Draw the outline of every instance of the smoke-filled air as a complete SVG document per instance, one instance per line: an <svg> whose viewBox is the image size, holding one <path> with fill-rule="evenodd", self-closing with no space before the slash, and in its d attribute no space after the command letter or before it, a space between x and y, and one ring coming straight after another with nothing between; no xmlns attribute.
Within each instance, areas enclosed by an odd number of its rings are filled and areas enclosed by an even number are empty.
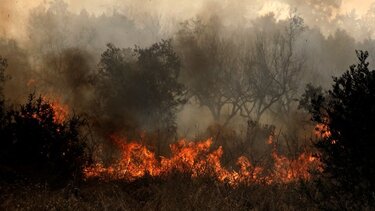
<svg viewBox="0 0 375 211"><path fill-rule="evenodd" d="M375 37L375 1L369 0L85 0L39 0L27 1L3 0L0 4L0 209L9 210L275 210L371 210L375 208L375 122Z"/></svg>

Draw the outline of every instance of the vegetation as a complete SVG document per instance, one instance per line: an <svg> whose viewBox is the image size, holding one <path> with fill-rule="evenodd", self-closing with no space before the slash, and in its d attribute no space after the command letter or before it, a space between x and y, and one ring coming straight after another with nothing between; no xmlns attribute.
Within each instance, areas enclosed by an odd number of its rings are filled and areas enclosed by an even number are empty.
<svg viewBox="0 0 375 211"><path fill-rule="evenodd" d="M375 157L374 153L375 149L373 142L375 138L375 133L373 129L375 121L375 111L374 107L375 91L375 71L369 70L369 63L366 61L368 57L368 52L357 51L357 56L360 62L356 65L352 65L349 70L339 77L334 77L334 83L329 91L325 93L319 88L308 86L301 103L312 115L312 120L320 124L323 128L321 132L325 134L315 144L319 151L318 157L323 163L323 174L326 180L327 185L331 192L337 191L336 196L344 200L353 200L357 203L374 204L375 178ZM348 197L344 199L343 194Z"/></svg>
<svg viewBox="0 0 375 211"><path fill-rule="evenodd" d="M267 186L260 185L244 186L234 189L225 185L216 182L208 178L195 180L186 175L171 175L170 177L164 178L145 178L130 183L122 181L114 181L105 183L97 181L90 181L81 186L79 191L69 187L55 191L50 191L48 187L27 185L9 186L2 190L6 193L14 193L14 195L0 195L0 200L5 202L0 207L6 209L30 209L34 210L47 209L63 209L74 210L78 209L97 210L182 210L190 209L197 210L249 210L253 209L266 210L318 210L310 200L294 188L298 184ZM26 197L30 194L36 195L32 198Z"/></svg>
<svg viewBox="0 0 375 211"><path fill-rule="evenodd" d="M296 43L304 28L303 20L295 14L288 19L277 24L265 17L258 21L266 21L273 25L276 30L269 30L261 24L255 24L254 28L255 34L254 43L249 44L244 40L236 41L220 34L221 24L219 17L213 17L206 24L199 20L185 22L178 34L176 39L178 51L185 63L182 74L182 79L189 89L189 96L200 105L208 108L215 122L227 126L233 118L240 116L247 120L260 121L262 116L273 108L279 113L286 113L292 109L295 97L297 97L298 77L304 67L304 59L297 54Z"/></svg>
<svg viewBox="0 0 375 211"><path fill-rule="evenodd" d="M102 53L98 73L95 77L94 81L95 85L97 102L99 107L99 111L111 121L116 118L125 121L124 123L106 122L112 126L114 131L123 129L118 127L122 127L130 129L140 129L149 131L153 131L158 129L165 130L171 128L175 128L175 117L178 107L185 102L184 97L184 86L178 80L181 65L178 57L175 53L171 44L171 40L167 40L154 44L150 48L120 49L111 44L106 45L108 48Z"/></svg>
<svg viewBox="0 0 375 211"><path fill-rule="evenodd" d="M43 101L41 97L35 99L33 95L30 95L29 101L18 109L11 109L6 112L1 133L1 164L9 167L16 174L20 173L21 178L25 174L34 178L42 179L49 179L49 177L61 179L79 179L83 168L88 160L85 150L85 143L79 132L79 128L85 123L80 117L74 116L61 123L54 121L54 111L51 105Z"/></svg>
<svg viewBox="0 0 375 211"><path fill-rule="evenodd" d="M51 104L42 99L42 97L36 98L34 94L30 94L28 102L18 107L14 106L7 106L10 108L5 108L3 99L1 103L0 142L0 166L1 178L10 181L21 179L30 179L39 182L46 181L62 183L69 180L81 178L82 168L86 165L90 158L87 153L85 139L80 134L80 128L84 124L84 120L80 116L75 116L59 121L56 118L57 112ZM0 67L1 74L4 75L4 68ZM2 65L5 66L7 60L2 60ZM2 76L1 87L4 83L4 77Z"/></svg>

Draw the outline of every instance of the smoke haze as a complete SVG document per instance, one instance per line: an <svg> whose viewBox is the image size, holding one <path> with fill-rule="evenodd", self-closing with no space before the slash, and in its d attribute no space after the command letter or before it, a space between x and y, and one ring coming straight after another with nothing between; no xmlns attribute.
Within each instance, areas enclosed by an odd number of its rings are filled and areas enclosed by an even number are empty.
<svg viewBox="0 0 375 211"><path fill-rule="evenodd" d="M138 1L126 0L88 0L24 1L4 0L0 6L0 55L8 59L9 67L7 73L11 78L5 88L7 99L13 102L20 102L32 91L40 92L52 97L56 96L79 112L91 113L94 101L100 105L102 99L96 97L96 81L101 55L106 49L106 44L111 43L120 48L146 48L163 39L171 39L176 53L181 57L181 72L179 81L185 85L189 91L196 90L191 96L189 103L184 106L176 116L180 135L198 127L203 130L210 124L231 117L230 111L237 104L224 105L216 118L210 114L217 112L217 108L209 107L210 102L199 101L199 96L205 88L205 82L223 80L222 78L215 78L219 70L223 70L223 77L228 80L227 71L236 66L237 72L233 73L233 84L245 75L250 74L254 77L266 78L270 75L263 75L258 72L262 67L254 63L262 58L260 49L264 50L264 56L272 57L277 45L287 40L289 22L294 15L303 19L303 27L292 39L293 49L283 49L280 54L291 52L293 61L290 65L298 69L298 74L288 76L299 83L290 82L287 87L296 98L304 88L305 84L312 83L327 87L332 75L340 74L351 64L355 62L354 49L363 49L375 53L374 31L375 27L375 8L372 1L336 0L291 0L265 1L241 0L237 1L223 0L180 1L164 0L142 0ZM282 106L271 112L257 112L265 122L276 122L273 118ZM224 92L230 88L212 87L212 90L225 90L217 93L230 100L237 97ZM243 80L240 85L230 85L234 91L236 86L251 86ZM275 65L266 59L263 65L270 66ZM274 92L271 98L280 98L280 93ZM279 68L274 66L270 70L271 74ZM234 115L232 122L237 122L238 115ZM287 83L286 78L279 78L283 83ZM288 74L296 70L285 69ZM208 75L212 75L205 81L201 81ZM120 100L112 103L125 103ZM281 89L275 85L274 90ZM248 113L247 117L255 115ZM245 60L254 62L244 63Z"/></svg>
<svg viewBox="0 0 375 211"><path fill-rule="evenodd" d="M127 1L111 0L82 0L78 1L70 0L66 0L69 10L75 13L80 13L83 9L93 15L110 14L114 11L119 12L133 19L140 24L151 17L158 18L166 30L171 30L181 21L205 14L209 16L214 13L218 14L231 23L239 24L245 19L251 19L269 12L274 12L278 18L286 18L290 9L297 9L302 16L310 22L310 24L314 24L314 19L323 13L329 16L343 15L348 14L354 11L359 18L367 13L373 1L369 0L363 0L359 1L351 0L332 0L326 1L306 0L302 1L290 0L280 0L276 1L268 0L263 1L259 0L255 1L251 0L232 1L202 0L193 2L186 0L177 1L163 0L156 0L148 1L144 0L138 1L125 0ZM26 27L30 13L34 8L42 5L47 6L53 1L40 0L26 1L3 0L1 6L1 35L8 37L20 39L26 39Z"/></svg>

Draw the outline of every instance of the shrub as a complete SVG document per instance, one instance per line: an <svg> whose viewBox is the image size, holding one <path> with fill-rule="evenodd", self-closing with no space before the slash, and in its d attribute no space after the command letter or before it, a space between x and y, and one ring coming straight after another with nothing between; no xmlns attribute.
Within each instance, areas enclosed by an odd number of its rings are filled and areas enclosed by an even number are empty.
<svg viewBox="0 0 375 211"><path fill-rule="evenodd" d="M368 52L357 51L357 56L360 62L356 65L352 65L349 70L339 77L334 77L332 89L325 93L321 89L308 86L300 104L312 114L312 120L324 126L325 130L329 131L328 135L323 136L317 141L316 145L320 152L319 157L323 164L324 171L323 174L328 181L331 192L335 190L350 195L350 198L357 201L364 200L368 202L374 202L375 190L375 143L374 145L375 137L375 72L368 69L369 64L366 60L368 56Z"/></svg>
<svg viewBox="0 0 375 211"><path fill-rule="evenodd" d="M81 137L79 132L80 128L85 122L81 117L75 115L62 121L56 121L55 117L56 113L52 105L42 99L41 97L37 98L32 93L26 104L22 105L18 108L12 108L6 111L2 124L3 125L0 132L0 160L1 166L12 172L12 178L14 175L41 180L54 180L58 179L61 181L79 177L82 171L83 166L89 161L89 157L85 150L86 145L83 137Z"/></svg>

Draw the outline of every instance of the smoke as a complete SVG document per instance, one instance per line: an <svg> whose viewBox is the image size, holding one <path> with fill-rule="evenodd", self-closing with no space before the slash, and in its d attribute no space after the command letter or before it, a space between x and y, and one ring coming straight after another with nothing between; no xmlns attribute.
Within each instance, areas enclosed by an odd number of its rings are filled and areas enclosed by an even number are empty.
<svg viewBox="0 0 375 211"><path fill-rule="evenodd" d="M8 28L10 24L10 14L12 6L11 6L9 2L5 2L0 9L0 24L1 28L0 30L1 36L6 36L6 32L8 31Z"/></svg>
<svg viewBox="0 0 375 211"><path fill-rule="evenodd" d="M69 0L46 0L24 1L4 0L1 5L0 36L15 39L22 45L31 40L28 37L30 14L34 13L36 8L52 8L59 2L65 2L69 11L75 14L79 14L83 11L89 15L98 17L104 14L111 16L115 13L123 15L135 23L137 28L150 28L154 27L153 36L158 38L171 36L177 31L180 23L184 21L198 16L203 19L215 15L220 16L223 21L224 25L248 26L251 21L260 15L264 15L270 12L274 12L277 19L286 19L291 9L296 10L310 27L319 27L325 35L333 34L337 28L342 28L348 30L357 23L348 24L338 23L334 20L340 19L354 11L356 15L355 19L363 19L373 2L372 0L361 1L360 4L353 0L342 1L338 0L305 0L301 1L293 0L246 0L234 1L202 0L193 2L186 0L177 1L163 0L144 0L136 1L128 0L124 1L114 0L107 0L103 1L95 0L90 1L86 0L79 1ZM107 42L113 42L117 36L127 34L124 32L113 32L114 27L108 26L112 31L111 35L106 34L104 38ZM356 35L356 39L363 39L364 35ZM146 45L150 45L149 41L145 41ZM136 43L132 43L140 45L143 41ZM99 32L103 33L103 29Z"/></svg>

